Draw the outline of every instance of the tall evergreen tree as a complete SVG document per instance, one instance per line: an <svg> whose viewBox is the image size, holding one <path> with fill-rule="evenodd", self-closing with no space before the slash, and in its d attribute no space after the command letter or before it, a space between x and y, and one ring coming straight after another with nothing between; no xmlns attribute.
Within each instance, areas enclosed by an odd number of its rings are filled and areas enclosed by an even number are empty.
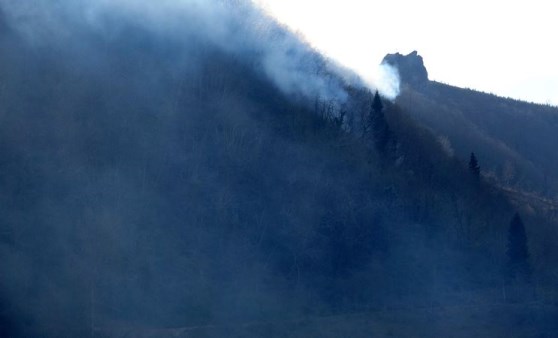
<svg viewBox="0 0 558 338"><path fill-rule="evenodd" d="M523 222L519 214L516 212L511 221L508 234L507 253L507 267L508 277L513 280L517 280L528 281L530 277L531 271L529 263L529 255L527 243L527 238Z"/></svg>
<svg viewBox="0 0 558 338"><path fill-rule="evenodd" d="M390 140L390 132L389 127L385 118L383 111L383 104L380 96L377 90L372 100L371 109L369 116L368 127L367 129L370 136L372 142L377 149L381 153L385 153Z"/></svg>
<svg viewBox="0 0 558 338"><path fill-rule="evenodd" d="M378 91L376 90L375 94L373 99L372 106L373 111L377 114L381 114L383 110L383 104L380 96Z"/></svg>
<svg viewBox="0 0 558 338"><path fill-rule="evenodd" d="M470 156L469 165L469 169L475 178L479 178L480 176L480 167L478 163L478 161L473 151Z"/></svg>

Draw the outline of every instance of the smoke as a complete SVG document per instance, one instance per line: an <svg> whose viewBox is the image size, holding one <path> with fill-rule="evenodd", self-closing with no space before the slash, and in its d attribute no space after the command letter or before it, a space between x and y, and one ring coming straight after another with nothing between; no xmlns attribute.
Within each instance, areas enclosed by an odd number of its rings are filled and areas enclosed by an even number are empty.
<svg viewBox="0 0 558 338"><path fill-rule="evenodd" d="M45 2L37 0L23 0L15 2L2 1L1 4L6 13L9 24L19 32L30 43L35 46L56 45L74 46L79 43L80 32L92 31L109 36L115 33L115 22L124 21L169 38L177 39L187 48L192 37L208 41L224 51L240 58L244 58L262 69L281 91L289 95L299 95L310 99L319 98L343 102L348 98L340 80L329 75L337 68L332 62L323 58L296 35L278 24L249 1L239 0L164 0L160 1L106 0L62 0Z"/></svg>
<svg viewBox="0 0 558 338"><path fill-rule="evenodd" d="M400 87L400 77L397 68L387 64L383 63L377 67L376 71L371 78L365 79L371 87L376 87L380 93L388 99L393 100L399 95Z"/></svg>
<svg viewBox="0 0 558 338"><path fill-rule="evenodd" d="M267 190L267 183L243 183L233 189L236 180L267 172L266 144L291 144L252 119L251 111L272 106L269 117L299 106L286 104L264 77L272 79L275 86L290 95L344 101L343 80L331 74L334 66L246 2L214 1L120 1L92 0L14 1L0 0L0 7L11 30L6 42L0 60L0 85L7 84L0 101L2 166L0 197L4 202L1 222L0 255L3 259L0 283L0 336L13 336L2 332L4 316L19 329L67 328L75 332L94 326L98 313L113 317L152 320L163 326L166 321L183 323L182 319L168 319L169 314L198 323L240 312L249 318L258 308L273 313L282 299L298 301L292 297L279 297L278 286L259 287L275 273L247 262L247 257L266 265L275 249L264 248L275 224L291 224L276 217L275 204L253 196L253 191ZM264 223L256 250L245 236L229 240L223 229L236 227L237 222L255 226ZM220 80L227 89L238 84L242 95L221 95ZM250 219L260 211L260 199L269 216L257 222ZM259 90L272 96L253 99L247 95ZM229 177L238 162L244 170ZM50 336L85 336L77 334L51 334ZM289 168L288 161L275 161ZM299 156L309 158L305 151Z"/></svg>
<svg viewBox="0 0 558 338"><path fill-rule="evenodd" d="M36 0L6 1L0 2L7 15L8 22L30 43L37 46L52 45L74 46L80 43L80 31L93 31L109 36L117 33L118 22L128 22L166 37L179 40L186 47L193 37L208 41L229 54L249 60L255 66L260 67L282 92L288 95L301 96L311 100L319 99L343 104L348 97L345 89L346 85L365 86L373 90L377 89L387 98L394 99L399 93L399 77L394 69L383 65L370 75L359 71L359 76L322 56L298 35L282 26L248 0L163 0L157 1L133 0L60 0L47 2Z"/></svg>

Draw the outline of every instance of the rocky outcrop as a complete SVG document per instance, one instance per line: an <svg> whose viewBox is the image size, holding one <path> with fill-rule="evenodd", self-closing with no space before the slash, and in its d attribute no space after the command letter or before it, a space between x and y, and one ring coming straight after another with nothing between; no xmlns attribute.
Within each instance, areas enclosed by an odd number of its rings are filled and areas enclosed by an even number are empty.
<svg viewBox="0 0 558 338"><path fill-rule="evenodd" d="M401 81L401 82L413 85L422 85L428 82L428 73L424 65L423 58L415 51L405 56L399 53L389 54L384 57L382 64L388 64L398 69Z"/></svg>

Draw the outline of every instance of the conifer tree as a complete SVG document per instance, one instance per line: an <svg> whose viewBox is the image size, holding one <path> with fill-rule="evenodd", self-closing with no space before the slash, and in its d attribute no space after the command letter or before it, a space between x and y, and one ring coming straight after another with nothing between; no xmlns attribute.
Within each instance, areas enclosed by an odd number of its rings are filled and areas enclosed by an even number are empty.
<svg viewBox="0 0 558 338"><path fill-rule="evenodd" d="M369 114L368 128L367 129L370 136L372 142L377 149L381 153L385 153L390 140L390 131L383 112L383 104L380 96L377 90L372 100L371 110Z"/></svg>
<svg viewBox="0 0 558 338"><path fill-rule="evenodd" d="M473 151L470 156L469 167L469 169L472 174L475 178L479 178L480 176L480 167L478 163L478 161Z"/></svg>
<svg viewBox="0 0 558 338"><path fill-rule="evenodd" d="M378 91L376 90L375 94L373 99L372 106L373 111L377 114L381 114L383 110L383 104Z"/></svg>

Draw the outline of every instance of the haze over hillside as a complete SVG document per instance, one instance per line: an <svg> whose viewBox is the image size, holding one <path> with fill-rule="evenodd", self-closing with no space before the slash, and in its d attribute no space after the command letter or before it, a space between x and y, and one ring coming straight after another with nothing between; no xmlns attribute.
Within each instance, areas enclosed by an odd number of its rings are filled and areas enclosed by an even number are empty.
<svg viewBox="0 0 558 338"><path fill-rule="evenodd" d="M404 84L396 101L373 91L365 81L316 52L296 36L245 1L117 2L81 0L39 4L31 0L0 3L0 147L0 336L13 337L312 337L427 336L440 337L556 335L556 295L557 276L556 223L546 212L509 199L502 177L488 175L489 154L496 160L508 156L483 138L462 138L455 127L442 141L424 113L423 101L441 113L445 94L430 98L420 90L438 86L419 76L410 79L402 68ZM463 163L470 153L467 144L475 144L481 169ZM527 190L527 181L509 182L509 187ZM526 172L534 187L541 182ZM410 58L417 65L418 53Z"/></svg>

